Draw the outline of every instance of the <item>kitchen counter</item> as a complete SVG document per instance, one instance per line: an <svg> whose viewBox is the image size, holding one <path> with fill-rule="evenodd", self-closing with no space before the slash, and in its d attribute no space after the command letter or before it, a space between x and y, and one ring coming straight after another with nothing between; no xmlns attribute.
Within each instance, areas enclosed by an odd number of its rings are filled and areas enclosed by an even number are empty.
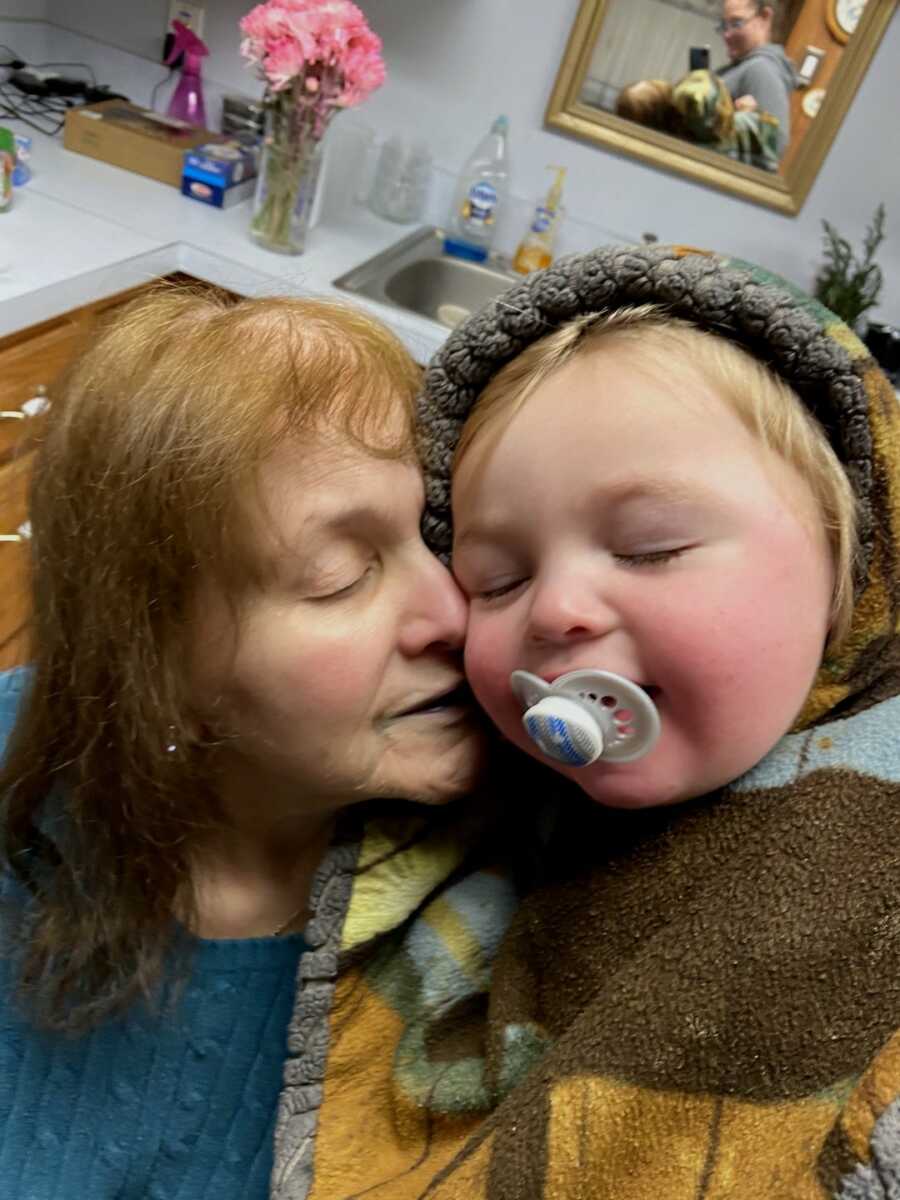
<svg viewBox="0 0 900 1200"><path fill-rule="evenodd" d="M449 331L435 322L336 290L330 281L410 233L415 226L394 225L358 205L343 224L330 224L326 214L309 235L306 253L299 256L283 256L258 248L249 236L250 201L220 211L183 197L178 189L63 149L62 139L33 135L32 180L15 191L12 208L0 216L0 337L176 270L245 295L288 294L339 298L363 305L388 324L420 362L426 361L445 339Z"/></svg>

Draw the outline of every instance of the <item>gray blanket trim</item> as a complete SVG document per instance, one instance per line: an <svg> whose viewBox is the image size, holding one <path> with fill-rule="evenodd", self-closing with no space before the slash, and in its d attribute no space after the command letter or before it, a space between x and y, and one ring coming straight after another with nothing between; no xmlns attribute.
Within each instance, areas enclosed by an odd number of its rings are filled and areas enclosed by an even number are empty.
<svg viewBox="0 0 900 1200"><path fill-rule="evenodd" d="M843 1180L834 1200L900 1200L900 1100L895 1100L885 1110L876 1123L870 1142L871 1162L866 1165L860 1164Z"/></svg>
<svg viewBox="0 0 900 1200"><path fill-rule="evenodd" d="M662 246L607 247L559 259L551 267L527 277L457 327L431 361L418 405L420 448L425 469L427 504L422 528L431 547L446 559L451 549L450 480L453 456L462 426L474 402L493 375L532 342L579 315L650 303L660 304L673 314L740 344L788 382L823 425L860 501L860 558L857 581L863 581L872 547L872 450L862 363L854 360L824 328L828 318L837 325L839 320L782 279L768 278L747 263Z"/></svg>
<svg viewBox="0 0 900 1200"><path fill-rule="evenodd" d="M303 954L299 963L296 998L288 1029L288 1050L274 1136L274 1161L270 1187L270 1200L305 1200L313 1183L316 1128L321 1103L329 1040L329 1023L337 975L341 937L350 898L360 842L332 845L314 878L309 905L314 914L303 933L311 949Z"/></svg>

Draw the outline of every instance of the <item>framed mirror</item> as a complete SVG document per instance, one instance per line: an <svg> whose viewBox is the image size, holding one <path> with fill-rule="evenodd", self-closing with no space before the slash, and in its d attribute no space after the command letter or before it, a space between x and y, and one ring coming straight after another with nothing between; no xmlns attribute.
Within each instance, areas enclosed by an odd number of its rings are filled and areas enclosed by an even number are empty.
<svg viewBox="0 0 900 1200"><path fill-rule="evenodd" d="M640 0L581 0L545 115L548 126L791 215L799 212L899 0Z"/></svg>

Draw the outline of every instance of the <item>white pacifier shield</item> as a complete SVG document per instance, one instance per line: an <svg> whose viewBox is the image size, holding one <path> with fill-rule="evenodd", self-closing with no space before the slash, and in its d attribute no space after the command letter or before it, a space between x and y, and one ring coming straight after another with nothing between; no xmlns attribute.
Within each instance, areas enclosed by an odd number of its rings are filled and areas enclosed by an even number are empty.
<svg viewBox="0 0 900 1200"><path fill-rule="evenodd" d="M510 682L513 692L525 710L523 724L530 737L547 757L572 766L587 766L601 758L605 761L623 763L634 761L644 756L655 744L660 732L660 719L652 700L641 688L624 678L609 672L586 669L567 673L550 684L526 671L513 671Z"/></svg>

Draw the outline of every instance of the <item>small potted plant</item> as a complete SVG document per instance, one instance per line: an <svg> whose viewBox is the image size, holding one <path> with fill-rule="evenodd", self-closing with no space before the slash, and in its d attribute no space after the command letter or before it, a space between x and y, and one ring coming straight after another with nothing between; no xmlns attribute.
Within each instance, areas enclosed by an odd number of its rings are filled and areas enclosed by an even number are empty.
<svg viewBox="0 0 900 1200"><path fill-rule="evenodd" d="M848 240L841 236L827 220L822 222L825 234L824 247L825 262L816 278L814 295L854 330L859 331L860 320L864 313L876 305L883 283L882 271L875 261L875 253L884 239L885 205L880 203L866 232L862 256L858 259Z"/></svg>

